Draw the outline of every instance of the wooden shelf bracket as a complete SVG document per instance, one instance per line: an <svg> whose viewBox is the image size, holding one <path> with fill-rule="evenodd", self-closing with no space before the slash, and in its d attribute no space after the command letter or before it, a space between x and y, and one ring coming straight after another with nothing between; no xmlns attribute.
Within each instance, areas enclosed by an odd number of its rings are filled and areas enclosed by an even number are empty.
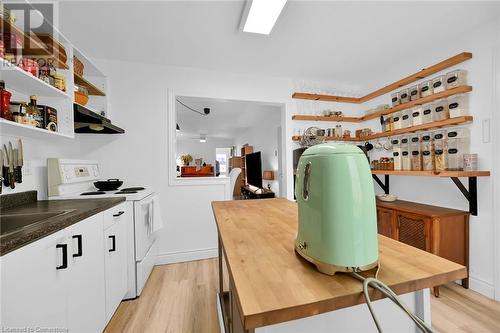
<svg viewBox="0 0 500 333"><path fill-rule="evenodd" d="M450 177L451 179L465 197L469 202L469 211L472 216L477 216L478 212L477 201L477 177L468 177L468 190L458 177ZM387 174L383 175L385 176L384 183L376 174L372 174L373 179L375 180L377 184L381 187L385 194L390 194L389 175Z"/></svg>
<svg viewBox="0 0 500 333"><path fill-rule="evenodd" d="M452 180L462 193L469 202L469 211L473 216L477 216L478 211L477 204L477 177L468 177L468 189L465 187L458 177L451 177Z"/></svg>

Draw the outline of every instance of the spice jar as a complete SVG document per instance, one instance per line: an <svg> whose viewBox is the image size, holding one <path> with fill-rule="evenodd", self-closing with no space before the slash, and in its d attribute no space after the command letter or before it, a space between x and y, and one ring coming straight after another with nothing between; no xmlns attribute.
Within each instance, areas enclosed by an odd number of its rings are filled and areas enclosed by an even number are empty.
<svg viewBox="0 0 500 333"><path fill-rule="evenodd" d="M393 92L391 95L392 106L394 107L395 106L400 105L400 93L398 92Z"/></svg>
<svg viewBox="0 0 500 333"><path fill-rule="evenodd" d="M450 72L446 74L446 89L450 89L455 88L459 86L466 85L467 83L467 78L466 80L467 72L464 70L459 69Z"/></svg>
<svg viewBox="0 0 500 333"><path fill-rule="evenodd" d="M64 91L66 91L66 86L65 77L62 75L56 74L54 77L54 86L58 89Z"/></svg>
<svg viewBox="0 0 500 333"><path fill-rule="evenodd" d="M417 126L422 124L422 106L419 105L411 109L412 115L412 126Z"/></svg>
<svg viewBox="0 0 500 333"><path fill-rule="evenodd" d="M468 96L465 94L459 94L461 95L456 95L449 98L448 97L448 102L449 116L451 118L464 116L468 115L469 112L468 107L469 109L468 102Z"/></svg>
<svg viewBox="0 0 500 333"><path fill-rule="evenodd" d="M430 80L428 80L423 82L419 85L420 89L420 93L421 97L425 97L429 96L433 94L433 90L432 81Z"/></svg>
<svg viewBox="0 0 500 333"><path fill-rule="evenodd" d="M416 100L420 98L420 92L419 85L415 85L409 88L410 100L412 101Z"/></svg>
<svg viewBox="0 0 500 333"><path fill-rule="evenodd" d="M448 103L446 99L438 99L433 105L433 121L441 121L449 118Z"/></svg>
<svg viewBox="0 0 500 333"><path fill-rule="evenodd" d="M422 105L422 123L425 124L432 123L433 121L433 114L432 112L433 108L433 104L431 103L427 103Z"/></svg>
<svg viewBox="0 0 500 333"><path fill-rule="evenodd" d="M432 80L433 92L436 93L442 92L446 90L445 81L445 77L444 75L440 75Z"/></svg>
<svg viewBox="0 0 500 333"><path fill-rule="evenodd" d="M400 94L400 98L401 104L406 103L410 101L409 89L407 88L402 90L401 90Z"/></svg>
<svg viewBox="0 0 500 333"><path fill-rule="evenodd" d="M426 171L431 171L435 169L434 160L434 149L432 137L432 133L424 133L422 136L421 146L422 162L422 169Z"/></svg>

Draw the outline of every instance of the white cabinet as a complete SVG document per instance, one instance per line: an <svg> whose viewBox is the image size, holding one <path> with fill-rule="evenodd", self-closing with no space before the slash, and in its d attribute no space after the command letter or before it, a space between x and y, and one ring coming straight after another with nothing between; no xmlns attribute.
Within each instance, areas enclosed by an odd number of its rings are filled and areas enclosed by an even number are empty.
<svg viewBox="0 0 500 333"><path fill-rule="evenodd" d="M63 263L63 254L68 254L66 230L63 230L48 236L40 240L0 257L1 263L1 293L0 297L1 305L0 326L4 328L13 327L56 327L67 328L67 286L69 271Z"/></svg>
<svg viewBox="0 0 500 333"><path fill-rule="evenodd" d="M71 332L99 332L103 330L127 291L126 232L126 224L132 213L125 205L121 204L102 213L95 215L62 230L0 257L0 327L46 327L67 329Z"/></svg>
<svg viewBox="0 0 500 333"><path fill-rule="evenodd" d="M127 267L126 256L127 252L126 229L126 225L132 216L130 211L126 209L125 203L122 204L104 213L104 225L108 226L104 233L104 248L106 303L106 321L110 320L118 306L125 296L128 282L127 275Z"/></svg>
<svg viewBox="0 0 500 333"><path fill-rule="evenodd" d="M97 214L68 228L68 238L71 251L68 255L69 266L68 297L68 327L71 332L100 332L106 325L104 298L105 300L105 287L103 282L105 277L104 271L103 242L103 214Z"/></svg>

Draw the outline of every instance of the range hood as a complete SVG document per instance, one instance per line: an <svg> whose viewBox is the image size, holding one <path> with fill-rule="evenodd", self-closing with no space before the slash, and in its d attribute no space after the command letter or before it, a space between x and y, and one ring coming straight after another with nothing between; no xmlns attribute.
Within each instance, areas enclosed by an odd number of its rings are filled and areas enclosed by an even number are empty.
<svg viewBox="0 0 500 333"><path fill-rule="evenodd" d="M125 130L117 126L113 125L109 119L100 115L97 113L79 104L74 103L74 123L75 133L102 134L121 134L125 133Z"/></svg>

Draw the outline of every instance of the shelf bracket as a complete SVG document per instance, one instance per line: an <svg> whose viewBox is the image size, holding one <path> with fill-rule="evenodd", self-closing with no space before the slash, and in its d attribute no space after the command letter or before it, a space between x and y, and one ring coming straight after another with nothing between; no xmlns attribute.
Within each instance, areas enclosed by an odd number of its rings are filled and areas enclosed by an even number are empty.
<svg viewBox="0 0 500 333"><path fill-rule="evenodd" d="M379 186L383 189L385 194L389 194L390 187L389 186L389 175L384 175L385 177L384 176L385 183L381 181L379 177L377 175L373 174L372 175L373 179L376 181Z"/></svg>
<svg viewBox="0 0 500 333"><path fill-rule="evenodd" d="M451 177L452 180L462 193L469 202L469 211L473 216L477 216L477 177L468 177L468 189L465 187L458 177Z"/></svg>

